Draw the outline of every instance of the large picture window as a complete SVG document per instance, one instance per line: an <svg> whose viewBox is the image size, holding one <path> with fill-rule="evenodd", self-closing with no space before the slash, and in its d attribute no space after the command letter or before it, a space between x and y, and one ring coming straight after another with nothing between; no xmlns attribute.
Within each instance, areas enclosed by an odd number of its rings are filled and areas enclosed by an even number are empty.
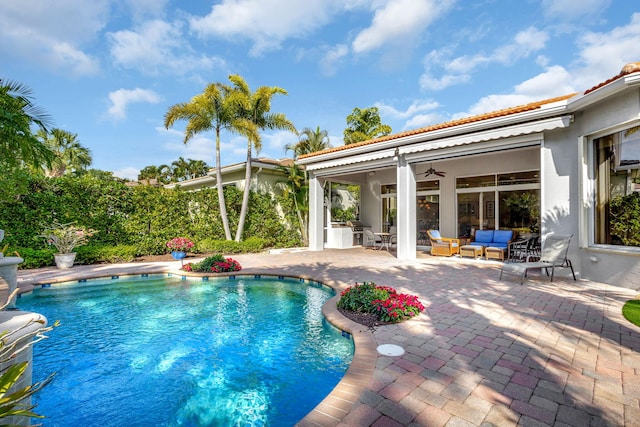
<svg viewBox="0 0 640 427"><path fill-rule="evenodd" d="M594 175L596 184L594 234L596 244L620 245L625 246L640 246L640 224L638 220L640 216L640 126L636 126L595 139L593 143L594 153Z"/></svg>

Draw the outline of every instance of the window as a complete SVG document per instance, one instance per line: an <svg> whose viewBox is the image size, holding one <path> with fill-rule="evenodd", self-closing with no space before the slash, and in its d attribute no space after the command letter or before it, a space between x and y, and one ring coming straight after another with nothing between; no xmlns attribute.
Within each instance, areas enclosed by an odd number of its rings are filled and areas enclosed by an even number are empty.
<svg viewBox="0 0 640 427"><path fill-rule="evenodd" d="M539 232L540 204L540 174L538 170L530 170L471 177L461 177L456 179L458 210L459 235L464 237L472 235L476 229L514 229L521 233Z"/></svg>
<svg viewBox="0 0 640 427"><path fill-rule="evenodd" d="M593 140L594 158L595 195L594 224L594 240L596 244L602 244L628 246L640 246L640 225L637 220L640 216L640 126L636 126L598 138Z"/></svg>

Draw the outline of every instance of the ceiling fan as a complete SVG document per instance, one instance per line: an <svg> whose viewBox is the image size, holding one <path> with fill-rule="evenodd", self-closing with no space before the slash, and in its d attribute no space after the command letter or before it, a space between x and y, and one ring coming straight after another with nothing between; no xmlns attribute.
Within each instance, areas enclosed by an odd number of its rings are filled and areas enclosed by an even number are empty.
<svg viewBox="0 0 640 427"><path fill-rule="evenodd" d="M446 173L447 172L435 170L430 163L430 167L427 170L425 174L425 177L427 177L431 175L435 175L440 177L444 177Z"/></svg>

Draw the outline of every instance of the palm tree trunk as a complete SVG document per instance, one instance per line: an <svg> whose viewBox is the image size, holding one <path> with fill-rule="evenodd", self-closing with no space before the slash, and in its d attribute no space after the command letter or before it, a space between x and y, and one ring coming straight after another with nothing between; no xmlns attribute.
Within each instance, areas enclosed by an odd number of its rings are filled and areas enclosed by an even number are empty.
<svg viewBox="0 0 640 427"><path fill-rule="evenodd" d="M251 142L248 142L247 156L245 172L245 182L241 210L238 222L238 227L236 232L235 241L240 243L243 232L245 220L248 208L249 198L250 193L251 175L251 157L252 153L251 146Z"/></svg>
<svg viewBox="0 0 640 427"><path fill-rule="evenodd" d="M225 233L226 240L232 240L228 219L225 200L223 189L222 178L221 166L220 149L220 132L218 129L216 132L216 180L219 203L219 208L222 222Z"/></svg>

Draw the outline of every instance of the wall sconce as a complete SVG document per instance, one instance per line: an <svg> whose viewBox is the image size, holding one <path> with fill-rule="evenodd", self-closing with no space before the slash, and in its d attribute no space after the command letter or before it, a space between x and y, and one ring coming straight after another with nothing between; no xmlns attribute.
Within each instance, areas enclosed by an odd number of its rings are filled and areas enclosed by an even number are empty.
<svg viewBox="0 0 640 427"><path fill-rule="evenodd" d="M399 157L399 148L396 148L394 154L393 160L398 161Z"/></svg>

